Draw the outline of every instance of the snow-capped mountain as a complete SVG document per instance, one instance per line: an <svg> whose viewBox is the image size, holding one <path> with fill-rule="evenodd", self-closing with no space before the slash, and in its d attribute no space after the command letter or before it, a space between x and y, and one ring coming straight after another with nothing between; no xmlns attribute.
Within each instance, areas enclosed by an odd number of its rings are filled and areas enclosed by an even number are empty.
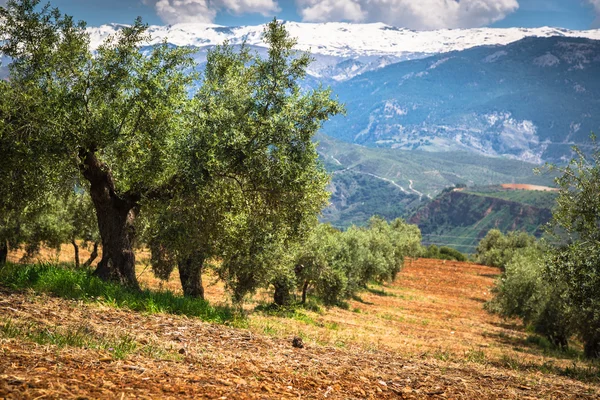
<svg viewBox="0 0 600 400"><path fill-rule="evenodd" d="M286 28L292 36L298 39L298 49L311 51L316 60L308 71L312 76L328 80L343 81L365 72L383 67L396 62L421 58L431 55L452 51L461 50L483 45L499 45L508 44L530 36L545 37L555 36L592 38L600 40L600 30L576 31L548 27L538 28L516 28L500 29L490 28L439 30L435 31L416 31L394 27L380 23L366 24L336 23L309 23L285 22ZM230 27L207 24L177 24L168 26L149 26L149 33L152 38L149 44L155 44L166 40L173 45L182 46L193 46L199 49L198 61L204 61L204 55L208 49L227 40L235 46L245 41L249 45L260 50L266 46L261 39L264 25L252 26ZM98 47L105 38L121 29L123 25L112 24L88 28L92 47Z"/></svg>
<svg viewBox="0 0 600 400"><path fill-rule="evenodd" d="M346 103L347 116L335 118L324 125L323 132L338 139L363 145L435 151L466 150L490 156L503 156L536 163L565 160L571 158L571 145L578 145L589 150L589 134L600 130L600 41L566 37L536 38L531 37L503 46L483 46L395 64L366 73L336 85L334 90L342 102Z"/></svg>

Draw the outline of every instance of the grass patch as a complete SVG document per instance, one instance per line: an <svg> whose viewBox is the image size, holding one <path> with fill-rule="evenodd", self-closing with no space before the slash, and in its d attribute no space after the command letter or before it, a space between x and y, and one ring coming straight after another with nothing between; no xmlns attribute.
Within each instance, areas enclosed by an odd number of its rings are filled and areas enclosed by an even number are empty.
<svg viewBox="0 0 600 400"><path fill-rule="evenodd" d="M398 297L395 294L387 292L382 288L380 289L372 287L367 287L366 290L368 292L375 295L385 297Z"/></svg>
<svg viewBox="0 0 600 400"><path fill-rule="evenodd" d="M244 326L244 318L235 313L231 308L223 306L212 306L206 301L198 299L176 295L169 291L133 290L115 283L106 282L92 275L90 271L67 268L52 264L46 264L23 265L7 264L0 269L0 284L15 289L32 289L38 292L46 293L63 298L97 302L117 308L126 308L136 311L151 313L169 313L197 317L205 321L220 323L232 323L240 326Z"/></svg>
<svg viewBox="0 0 600 400"><path fill-rule="evenodd" d="M479 364L483 364L486 362L487 358L485 352L481 350L471 349L467 351L466 350L464 357L468 362L478 363Z"/></svg>
<svg viewBox="0 0 600 400"><path fill-rule="evenodd" d="M43 345L54 345L60 348L69 347L75 347L108 351L114 359L124 359L130 354L136 351L140 347L133 337L125 334L114 338L108 338L100 337L88 328L84 326L62 328L56 327L45 327L41 328L32 323L23 326L19 326L9 319L4 321L0 329L0 333L3 337L25 339Z"/></svg>
<svg viewBox="0 0 600 400"><path fill-rule="evenodd" d="M562 348L558 347L552 343L546 338L542 336L536 335L529 335L524 342L530 345L533 345L542 350L544 355L553 357L558 358L565 358L577 360L577 359L581 359L584 357L583 352L577 349L572 346L566 348Z"/></svg>
<svg viewBox="0 0 600 400"><path fill-rule="evenodd" d="M255 307L255 311L259 312L267 316L276 316L276 317L293 319L304 323L308 325L319 326L321 325L310 316L306 314L300 309L296 306L279 306L275 304L271 303L269 304L260 304Z"/></svg>

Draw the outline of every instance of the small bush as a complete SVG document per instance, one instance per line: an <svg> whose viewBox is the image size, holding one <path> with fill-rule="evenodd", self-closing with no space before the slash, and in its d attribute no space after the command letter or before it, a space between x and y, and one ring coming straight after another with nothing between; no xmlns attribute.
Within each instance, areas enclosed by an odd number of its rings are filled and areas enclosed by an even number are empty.
<svg viewBox="0 0 600 400"><path fill-rule="evenodd" d="M530 247L534 247L537 245L536 238L524 232L510 232L506 235L496 229L492 229L488 233L479 243L477 247L476 258L480 264L496 267L504 269L506 265L511 259L515 251L519 249L524 249Z"/></svg>
<svg viewBox="0 0 600 400"><path fill-rule="evenodd" d="M435 245L431 244L433 245L428 246L426 250L423 255L424 258L437 259L455 261L460 261L462 262L467 261L467 256L456 250L449 247L444 246L439 248Z"/></svg>

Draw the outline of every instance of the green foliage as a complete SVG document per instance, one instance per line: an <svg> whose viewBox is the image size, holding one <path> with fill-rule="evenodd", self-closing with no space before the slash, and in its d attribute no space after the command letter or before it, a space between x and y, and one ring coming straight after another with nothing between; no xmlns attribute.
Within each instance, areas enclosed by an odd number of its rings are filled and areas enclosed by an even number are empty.
<svg viewBox="0 0 600 400"><path fill-rule="evenodd" d="M170 152L187 94L187 88L194 76L183 71L191 66L190 50L173 48L165 43L154 47L147 57L139 51L141 44L147 39L146 28L139 20L108 39L93 53L89 46L89 37L85 30L85 24L46 6L40 8L38 0L9 1L0 11L3 22L1 32L6 39L0 48L2 54L11 58L10 77L4 84L15 93L13 109L21 108L23 115L19 121L5 115L3 127L8 135L20 135L13 143L16 149L20 144L34 147L35 153L25 154L29 160L36 156L41 166L56 162L52 167L66 177L76 176L84 154L88 152L98 153L115 178L116 192L137 191L154 186L172 174ZM28 131L23 131L25 124L29 126Z"/></svg>
<svg viewBox="0 0 600 400"><path fill-rule="evenodd" d="M505 269L507 264L511 260L515 253L523 249L537 246L536 238L524 232L510 232L505 235L500 231L496 229L492 229L488 233L479 243L477 247L476 259L481 264Z"/></svg>
<svg viewBox="0 0 600 400"><path fill-rule="evenodd" d="M456 250L452 248L445 246L439 247L433 244L429 246L428 245L422 256L425 258L435 259L448 260L460 261L462 262L467 261L467 256Z"/></svg>
<svg viewBox="0 0 600 400"><path fill-rule="evenodd" d="M30 203L18 212L8 212L0 217L0 242L7 242L10 248L21 248L25 249L24 261L29 260L38 253L42 245L59 250L62 243L70 243L77 239L83 240L85 242L98 240L97 224L94 211L88 193L81 191L75 192L69 192L61 197L49 194L42 202Z"/></svg>
<svg viewBox="0 0 600 400"><path fill-rule="evenodd" d="M494 298L485 305L487 309L505 317L519 317L537 333L544 335L553 345L564 348L568 345L568 340L572 333L571 315L562 298L563 288L552 285L544 278L544 265L545 249L539 245L535 244L524 247L520 247L513 250L510 256L503 265L504 271L494 289Z"/></svg>
<svg viewBox="0 0 600 400"><path fill-rule="evenodd" d="M600 274L600 150L597 145L595 136L591 136L595 146L590 154L585 154L577 148L573 148L576 155L566 167L550 167L561 175L555 180L560 189L553 217L553 226L557 239L563 241L552 252L546 263L546 274L552 284L563 289L563 299L573 314L577 333L582 337L586 356L600 358Z"/></svg>
<svg viewBox="0 0 600 400"><path fill-rule="evenodd" d="M596 146L589 156L574 147L576 157L565 167L550 166L549 170L559 172L556 182L560 189L550 231L554 236L554 246L546 250L522 235L510 237L495 231L490 232L477 248L480 261L505 268L496 289L496 297L488 304L489 308L506 316L519 316L532 325L536 331L542 333L555 345L565 346L571 333L577 333L584 342L584 352L587 357L600 358L600 318L598 312L600 308L600 217L598 211L600 207L600 151Z"/></svg>
<svg viewBox="0 0 600 400"><path fill-rule="evenodd" d="M314 223L328 196L325 190L328 177L319 162L313 138L323 121L344 110L331 96L330 90L319 89L306 93L301 91L299 84L311 60L308 54L294 51L295 40L290 38L283 25L274 20L265 28L264 39L269 48L268 57L250 54L245 45L238 51L226 44L210 52L202 85L194 99L194 127L184 139L186 149L183 153L184 170L190 173L189 180L218 190L219 198L204 207L204 201L194 201L193 213L201 212L211 216L211 220L196 229L202 242L197 245L203 251L221 258L216 271L231 290L235 301L240 302L248 294L275 281L290 281L288 248L303 237ZM207 196L203 192L192 194L195 198Z"/></svg>
<svg viewBox="0 0 600 400"><path fill-rule="evenodd" d="M511 232L506 235L497 230L492 230L481 241L478 246L477 258L480 263L501 268L503 272L494 289L494 298L485 305L487 309L505 317L519 317L537 333L544 335L553 345L565 348L572 333L572 317L562 298L563 289L562 285L550 284L544 274L544 260L548 250L543 243L537 242L535 238L524 233Z"/></svg>
<svg viewBox="0 0 600 400"><path fill-rule="evenodd" d="M420 232L416 226L408 224L399 218L389 223L378 217L372 217L367 227L357 227L353 226L343 233L325 224L318 225L308 239L298 250L295 260L295 276L298 287L303 291L303 299L306 299L306 292L312 288L316 296L326 305L343 305L343 301L356 295L360 290L364 290L371 281L380 283L392 281L401 270L405 257L415 257L420 251Z"/></svg>
<svg viewBox="0 0 600 400"><path fill-rule="evenodd" d="M152 313L170 313L198 317L206 321L221 323L235 319L235 314L229 308L211 306L205 301L176 295L168 291L157 292L148 290L138 291L132 290L117 284L103 281L84 270L76 270L51 264L24 265L6 264L0 271L0 284L19 289L31 288L39 292L46 293L69 299L78 299L90 302L100 302L110 306L126 308L136 311Z"/></svg>

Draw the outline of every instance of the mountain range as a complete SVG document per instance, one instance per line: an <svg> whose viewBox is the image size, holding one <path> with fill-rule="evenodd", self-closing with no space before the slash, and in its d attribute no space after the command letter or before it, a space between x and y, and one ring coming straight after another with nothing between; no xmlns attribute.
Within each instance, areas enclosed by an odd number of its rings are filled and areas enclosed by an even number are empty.
<svg viewBox="0 0 600 400"><path fill-rule="evenodd" d="M561 162L572 157L571 145L590 146L590 132L600 132L600 60L600 41L581 38L552 37L548 38L529 37L507 45L483 46L441 54L423 59L402 62L362 74L334 87L335 92L347 106L347 116L336 118L324 127L324 133L348 142L371 146L438 151L463 150L491 156L503 156L539 164L547 161Z"/></svg>
<svg viewBox="0 0 600 400"><path fill-rule="evenodd" d="M450 29L431 31L417 31L390 26L382 23L361 24L332 22L324 23L301 23L288 21L283 23L291 36L297 38L297 48L304 51L310 51L315 60L308 71L311 76L320 79L326 83L344 81L368 71L375 70L397 62L421 58L446 52L463 50L484 45L505 45L529 37L580 37L600 40L600 29L584 31L579 31L548 27L536 28L506 28ZM198 49L197 60L201 63L206 60L206 53L209 49L226 41L233 45L246 44L262 52L267 48L262 39L264 25L231 27L208 24L194 24L188 23L164 26L149 26L149 33L152 38L148 45L156 44L165 40L174 46L190 46ZM124 26L117 24L110 24L88 28L92 48L97 48L103 40Z"/></svg>

